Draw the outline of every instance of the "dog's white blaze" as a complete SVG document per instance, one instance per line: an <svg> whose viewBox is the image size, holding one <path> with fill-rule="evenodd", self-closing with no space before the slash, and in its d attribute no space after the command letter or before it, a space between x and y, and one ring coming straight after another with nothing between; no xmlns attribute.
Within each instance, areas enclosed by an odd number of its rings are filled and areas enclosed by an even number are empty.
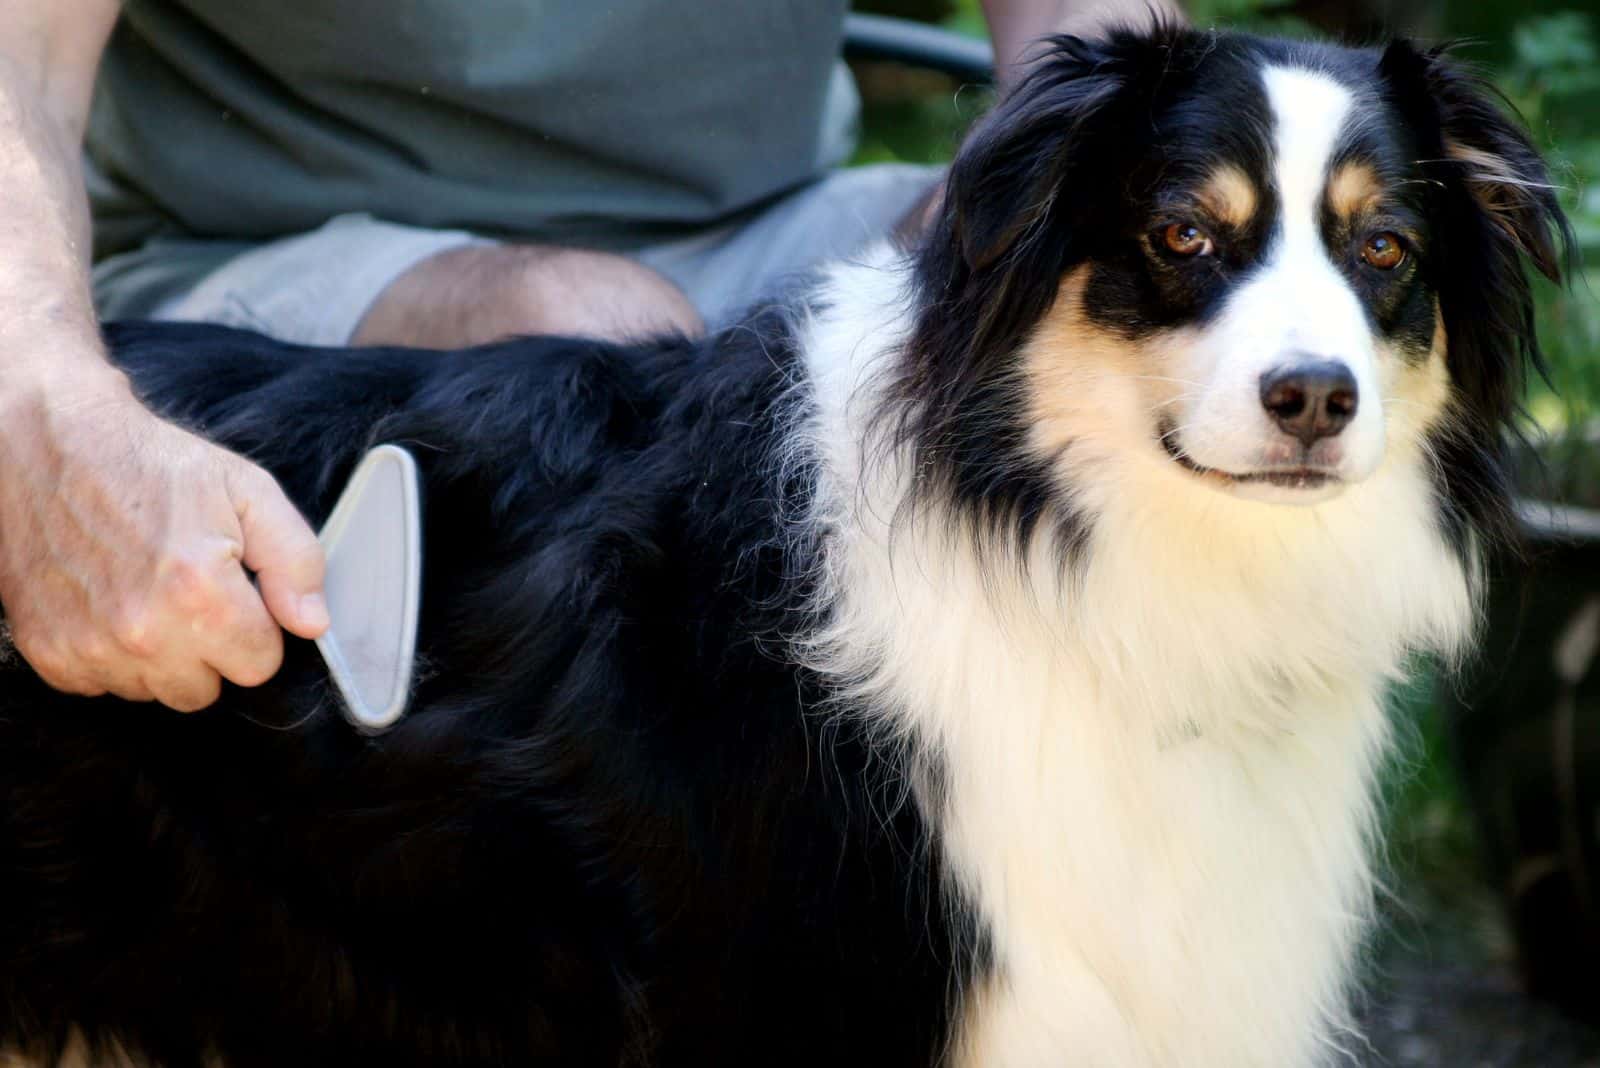
<svg viewBox="0 0 1600 1068"><path fill-rule="evenodd" d="M1355 102L1350 90L1328 75L1309 70L1275 67L1266 69L1262 80L1273 115L1273 176L1279 203L1278 233L1267 263L1231 295L1225 311L1188 352L1184 376L1203 384L1182 417L1181 444L1202 465L1240 473L1282 461L1290 442L1280 434L1260 404L1259 380L1264 372L1307 355L1345 362L1353 371L1362 400L1356 417L1337 439L1340 475L1352 482L1368 476L1377 466L1384 448L1384 425L1374 345L1357 295L1332 261L1321 232L1321 215L1330 169L1341 133L1351 120ZM1263 496L1288 497L1289 492L1257 487Z"/></svg>
<svg viewBox="0 0 1600 1068"><path fill-rule="evenodd" d="M818 410L805 438L821 464L814 528L825 540L823 591L833 610L830 629L809 652L815 664L864 701L882 731L904 737L943 768L944 793L923 777L915 789L962 892L992 939L996 972L967 993L954 1063L968 1068L1171 1066L1292 1068L1329 1060L1345 1021L1344 986L1370 903L1371 778L1388 743L1380 693L1411 648L1449 648L1462 640L1471 614L1468 581L1436 534L1420 448L1393 450L1375 476L1315 510L1277 507L1220 494L1133 449L1114 449L1070 476L1094 526L1078 580L1058 583L1053 547L1041 540L1027 571L997 561L986 567L947 516L898 512L912 475L903 458L863 449L878 396L877 379L905 332L907 303L901 273L882 265L840 268L823 296L828 310L805 331Z"/></svg>

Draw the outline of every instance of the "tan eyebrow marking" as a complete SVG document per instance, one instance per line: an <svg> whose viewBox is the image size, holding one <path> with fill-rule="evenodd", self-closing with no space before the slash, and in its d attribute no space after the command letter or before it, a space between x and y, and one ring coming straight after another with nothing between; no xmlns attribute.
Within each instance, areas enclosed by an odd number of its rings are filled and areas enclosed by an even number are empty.
<svg viewBox="0 0 1600 1068"><path fill-rule="evenodd" d="M1355 162L1342 164L1332 175L1327 185L1327 197L1329 205L1336 216L1346 219L1352 218L1381 201L1384 193L1384 187L1377 173L1368 163Z"/></svg>
<svg viewBox="0 0 1600 1068"><path fill-rule="evenodd" d="M1254 185L1242 170L1232 165L1224 165L1213 172L1195 194L1201 207L1219 220L1237 227L1243 227L1251 221L1257 208L1257 196Z"/></svg>

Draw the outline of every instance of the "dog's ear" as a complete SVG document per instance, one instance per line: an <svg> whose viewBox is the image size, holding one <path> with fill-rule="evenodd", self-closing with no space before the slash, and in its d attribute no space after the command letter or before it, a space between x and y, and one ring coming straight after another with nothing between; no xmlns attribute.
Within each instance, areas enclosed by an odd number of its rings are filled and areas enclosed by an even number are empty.
<svg viewBox="0 0 1600 1068"><path fill-rule="evenodd" d="M893 389L903 402L882 409L893 440L913 442L918 456L917 495L941 489L968 506L972 516L1006 513L1027 528L1046 513L1048 478L1034 472L1024 451L1027 430L1009 365L1020 343L1056 301L1062 273L1085 254L1084 218L1108 214L1106 199L1122 186L1118 155L1130 152L1127 139L1114 136L1117 114L1127 111L1138 70L1163 70L1164 63L1149 63L1149 51L1158 46L1151 34L1117 33L1095 44L1068 36L1050 39L1029 73L969 135L947 174L943 204L916 253L915 280L921 312L904 346ZM1015 451L1016 462L996 463L995 455Z"/></svg>
<svg viewBox="0 0 1600 1068"><path fill-rule="evenodd" d="M1067 36L1049 39L1031 71L969 135L947 173L942 208L926 236L918 260L918 280L928 305L944 308L939 333L959 336L924 337L914 346L954 359L997 359L1048 310L1056 295L1060 274L1080 251L1075 216L1104 208L1104 180L1098 198L1070 192L1091 170L1100 175L1119 173L1113 160L1115 115L1127 101L1134 72L1151 64L1139 62L1155 44L1150 36L1121 32L1100 43Z"/></svg>
<svg viewBox="0 0 1600 1068"><path fill-rule="evenodd" d="M1511 490L1503 458L1507 429L1512 430L1528 368L1543 369L1535 328L1534 299L1525 262L1558 281L1572 262L1573 237L1545 165L1492 86L1449 58L1446 47L1424 51L1400 41L1386 48L1377 68L1391 102L1412 132L1429 237L1423 269L1437 296L1454 396L1451 419L1437 433L1433 444L1439 477L1449 484L1440 496L1461 514L1446 516L1447 528L1457 531L1472 527L1494 539L1515 541L1515 525L1507 506Z"/></svg>
<svg viewBox="0 0 1600 1068"><path fill-rule="evenodd" d="M1071 169L1089 164L1085 145L1096 122L1102 119L1125 84L1120 65L1107 47L1064 35L1053 39L1033 71L969 135L948 172L945 197L946 222L969 270L982 270L1012 250L1023 235L1039 234Z"/></svg>
<svg viewBox="0 0 1600 1068"><path fill-rule="evenodd" d="M1450 58L1448 45L1424 51L1403 40L1389 45L1380 62L1380 73L1393 89L1395 99L1421 139L1424 171L1429 179L1462 189L1472 198L1482 221L1494 228L1503 247L1526 256L1543 275L1557 282L1570 264L1570 233L1545 163L1520 126L1509 116L1502 97L1490 84Z"/></svg>

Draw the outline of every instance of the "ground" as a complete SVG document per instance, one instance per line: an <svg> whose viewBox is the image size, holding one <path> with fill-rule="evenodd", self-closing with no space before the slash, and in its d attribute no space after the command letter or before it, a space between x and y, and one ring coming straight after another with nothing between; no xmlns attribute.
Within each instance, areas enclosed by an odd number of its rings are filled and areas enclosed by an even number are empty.
<svg viewBox="0 0 1600 1068"><path fill-rule="evenodd" d="M1498 951L1484 935L1502 939L1500 932L1463 931L1463 916L1429 911L1438 908L1429 895L1407 886L1401 892L1412 904L1387 916L1388 932L1381 939L1370 971L1368 1003L1361 1017L1370 1048L1363 1049L1356 1063L1368 1068L1600 1068L1600 1033L1523 994L1508 950Z"/></svg>

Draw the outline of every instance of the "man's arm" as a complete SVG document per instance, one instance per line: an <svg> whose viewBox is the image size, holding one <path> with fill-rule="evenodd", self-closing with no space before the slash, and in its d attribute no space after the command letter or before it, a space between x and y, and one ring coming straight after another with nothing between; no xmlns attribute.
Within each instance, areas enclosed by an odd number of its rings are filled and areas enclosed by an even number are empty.
<svg viewBox="0 0 1600 1068"><path fill-rule="evenodd" d="M282 627L314 638L328 623L321 591L323 560L314 536L271 477L252 464L155 417L136 400L125 376L106 361L89 290L90 218L81 172L80 148L98 63L118 14L118 0L0 0L0 309L0 599L16 647L49 684L72 692L157 700L185 711L214 701L223 677L248 686L270 678L282 660ZM258 572L259 596L243 568Z"/></svg>
<svg viewBox="0 0 1600 1068"><path fill-rule="evenodd" d="M1145 27L1153 24L1156 18L1181 19L1182 10L1178 0L982 0L982 6L995 50L997 80L1002 89L1007 88L1026 67L1031 57L1030 48L1042 35L1068 33L1090 38L1115 26Z"/></svg>

